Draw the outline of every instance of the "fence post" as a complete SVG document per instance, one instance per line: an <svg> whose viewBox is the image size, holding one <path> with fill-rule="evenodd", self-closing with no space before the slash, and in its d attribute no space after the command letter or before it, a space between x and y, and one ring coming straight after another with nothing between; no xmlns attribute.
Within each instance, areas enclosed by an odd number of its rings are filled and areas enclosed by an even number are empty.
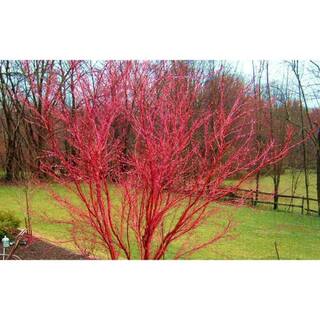
<svg viewBox="0 0 320 320"><path fill-rule="evenodd" d="M274 194L273 201L273 210L277 210L278 208L278 198L279 198L278 194Z"/></svg>
<svg viewBox="0 0 320 320"><path fill-rule="evenodd" d="M302 201L301 212L302 216L304 213L304 202L305 198L303 197L302 196Z"/></svg>

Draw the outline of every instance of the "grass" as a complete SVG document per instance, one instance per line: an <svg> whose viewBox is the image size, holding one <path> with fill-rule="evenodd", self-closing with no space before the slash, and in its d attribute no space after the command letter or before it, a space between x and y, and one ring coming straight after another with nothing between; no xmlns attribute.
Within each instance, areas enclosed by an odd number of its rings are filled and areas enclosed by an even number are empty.
<svg viewBox="0 0 320 320"><path fill-rule="evenodd" d="M320 220L318 217L304 216L282 212L278 212L247 208L246 207L234 209L230 207L225 209L233 212L234 220L239 224L230 234L234 236L234 240L223 240L208 248L193 255L192 258L197 259L277 259L273 242L277 242L281 259L320 259L319 247L320 243ZM199 238L209 231L207 227L199 229Z"/></svg>
<svg viewBox="0 0 320 320"><path fill-rule="evenodd" d="M304 216L295 213L267 210L259 208L236 207L220 205L220 212L205 225L200 227L193 236L195 241L204 241L217 230L213 223L218 220L224 220L227 215L232 216L236 225L227 238L190 256L189 259L276 259L276 253L273 242L277 241L280 259L320 259L320 217ZM24 203L23 187L10 185L0 185L0 201L2 210L10 210L23 221ZM62 218L67 214L64 210L56 205L44 189L40 189L35 192L32 199L34 211L43 212L52 217ZM65 240L68 236L68 228L63 225L52 224L35 217L33 221L33 229L35 233L51 240ZM272 186L268 177L261 179L262 190L271 191ZM181 243L176 243L171 246L166 256L167 260L172 258ZM285 190L289 177L285 175L279 190ZM72 244L66 243L61 246L73 248ZM59 192L66 192L61 187L57 186ZM300 181L299 188L304 189Z"/></svg>
<svg viewBox="0 0 320 320"><path fill-rule="evenodd" d="M291 174L287 171L286 173L281 176L279 190L281 194L291 194L291 190L292 178ZM273 190L273 182L272 177L268 176L262 176L260 179L261 191L272 192ZM309 176L309 193L311 198L317 198L316 189L316 173L310 171ZM299 196L306 196L305 192L304 177L303 173L301 173L298 179L297 188L295 194ZM253 181L248 182L247 185L255 189L255 181L251 180Z"/></svg>
<svg viewBox="0 0 320 320"><path fill-rule="evenodd" d="M292 175L288 171L281 176L279 188L279 194L284 195L292 195L291 187L292 183ZM260 179L259 190L272 193L274 188L273 181L272 177L268 176L262 176ZM304 176L302 172L300 175L296 174L297 183L297 187L294 193L295 196L306 197ZM309 176L309 198L317 199L316 180L316 173L310 171ZM251 180L246 182L242 187L246 189L250 189L255 190L256 186L255 178ZM311 200L309 205L311 210L317 210L318 206L317 201L313 201ZM278 203L289 204L291 200L288 198L284 198L280 197ZM293 199L292 204L301 206L302 202L302 199ZM260 199L273 201L273 196L261 196L260 194ZM298 213L302 212L300 208L290 208L290 210ZM281 206L280 204L279 209L284 211L289 209L287 205ZM306 210L306 201L304 204Z"/></svg>
<svg viewBox="0 0 320 320"><path fill-rule="evenodd" d="M25 205L25 198L24 189L22 186L8 185L0 185L0 196L1 210L12 212L15 216L19 218L21 222L21 226L24 226L24 212L26 212ZM53 201L45 190L36 190L31 196L33 211L48 214L50 217L63 218L67 213ZM59 224L53 224L45 221L35 214L32 220L32 224L33 230L36 235L42 236L51 240L65 240L69 231L67 226ZM73 248L72 244L64 244L63 246L67 248Z"/></svg>

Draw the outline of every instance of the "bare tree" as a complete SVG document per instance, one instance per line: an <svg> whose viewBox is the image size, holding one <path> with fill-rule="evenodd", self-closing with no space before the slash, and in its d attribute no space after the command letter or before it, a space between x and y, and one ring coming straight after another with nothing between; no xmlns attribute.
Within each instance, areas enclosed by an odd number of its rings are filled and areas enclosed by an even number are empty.
<svg viewBox="0 0 320 320"><path fill-rule="evenodd" d="M2 113L0 117L4 133L5 151L5 180L9 182L20 179L23 177L25 169L23 152L22 147L21 127L24 116L24 111L20 104L13 96L16 89L19 84L20 78L15 69L14 62L6 61L0 61L0 102L2 109L1 108Z"/></svg>
<svg viewBox="0 0 320 320"><path fill-rule="evenodd" d="M311 212L310 211L309 190L309 177L308 162L308 158L306 144L306 137L309 132L306 125L305 116L305 112L308 116L308 107L305 95L304 88L302 84L299 61L294 59L290 64L291 68L296 79L298 84L298 92L300 111L300 123L302 142L303 163L305 186L305 190L307 209L307 213ZM312 124L310 128L312 130ZM310 122L309 120L309 124L311 124Z"/></svg>

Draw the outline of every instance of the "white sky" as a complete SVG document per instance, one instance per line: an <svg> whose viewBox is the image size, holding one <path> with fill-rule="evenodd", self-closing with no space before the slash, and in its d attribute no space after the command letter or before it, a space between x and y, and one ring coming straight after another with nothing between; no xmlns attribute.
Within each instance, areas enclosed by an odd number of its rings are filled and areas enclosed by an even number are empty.
<svg viewBox="0 0 320 320"><path fill-rule="evenodd" d="M291 89L297 93L298 92L297 83L295 78L291 70L288 71L288 64L283 60L269 60L269 79L271 83L273 81L281 83L286 81L287 75L289 83ZM299 66L301 77L308 103L309 107L319 107L320 101L318 102L315 97L315 92L320 90L320 83L313 77L312 73L308 70L308 66L304 60L299 60ZM245 76L248 80L252 78L252 60L230 60L231 63L237 66L237 70ZM256 68L256 73L259 65L259 60L254 60Z"/></svg>

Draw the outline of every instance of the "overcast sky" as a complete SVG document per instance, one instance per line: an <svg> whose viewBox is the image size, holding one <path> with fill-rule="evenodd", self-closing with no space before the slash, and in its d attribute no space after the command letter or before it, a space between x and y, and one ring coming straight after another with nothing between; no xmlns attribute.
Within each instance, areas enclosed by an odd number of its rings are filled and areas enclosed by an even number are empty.
<svg viewBox="0 0 320 320"><path fill-rule="evenodd" d="M315 78L309 70L311 65L309 61L305 61L301 60L299 63L299 68L301 75L302 81L307 98L307 102L310 107L319 107L319 103L315 97L316 95L315 93L319 91L320 85L320 81ZM288 73L288 63L284 60L269 60L269 78L270 82L274 81L280 83L285 83L288 76L288 82L292 91L292 95L297 94L298 90L297 86L297 82L291 70ZM252 60L236 60L232 61L229 61L237 67L238 72L242 73L246 78L248 80L252 79ZM257 69L259 65L259 60L254 60ZM262 81L265 81L265 76L264 74ZM317 96L320 96L318 93Z"/></svg>

